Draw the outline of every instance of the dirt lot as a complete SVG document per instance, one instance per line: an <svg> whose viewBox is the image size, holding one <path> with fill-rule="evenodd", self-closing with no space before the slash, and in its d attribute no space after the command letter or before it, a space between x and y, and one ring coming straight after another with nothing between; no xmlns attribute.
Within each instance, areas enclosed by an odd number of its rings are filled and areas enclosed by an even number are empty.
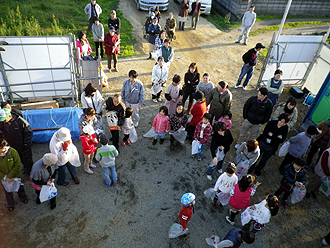
<svg viewBox="0 0 330 248"><path fill-rule="evenodd" d="M152 102L149 92L151 84L151 72L154 62L146 59L147 55L120 59L118 73L109 73L109 89L105 90L111 95L120 91L122 83L130 69L136 69L146 89L144 106L141 111L141 120L138 129L139 141L130 147L120 149L121 153L116 162L119 184L115 187L109 188L104 185L102 172L99 165L93 176L84 173L82 167L77 169L81 184L76 186L71 179L68 187L58 186L58 206L52 212L46 202L36 206L34 191L27 181L24 186L31 201L25 206L17 200L16 208L12 213L7 211L4 194L0 193L1 200L0 247L101 247L208 247L204 239L216 233L221 239L232 227L224 220L229 207L222 213L212 213L210 209L210 201L204 197L203 191L214 186L216 177L212 182L206 179L206 169L211 160L211 155L208 147L205 153L205 159L199 162L190 158L190 143L186 142L183 151L169 152L169 136L163 145L151 146L151 140L141 136L150 129L153 118L157 113L160 105ZM254 88L260 71L256 70L247 91L233 89L242 65L241 55L258 42L269 45L272 33L267 33L250 38L248 46L234 44L240 32L239 28L230 32L221 32L203 18L199 21L198 30L189 30L191 20L189 16L186 32L177 32L177 40L172 44L175 50L175 58L171 66L169 79L177 73L183 76L191 62L197 62L200 73L209 72L214 83L224 80L228 81L233 95L233 123L232 132L236 142L242 121L242 106L249 97L256 94ZM328 198L319 193L317 200L307 199L285 210L281 207L278 215L257 235L255 243L249 247L321 247L320 240L329 230ZM181 208L180 197L184 192L194 192L197 196L195 212L189 224L190 233L188 238L184 241L180 239L168 240L168 228L178 220L178 213ZM274 156L270 160L259 180L262 184L250 203L259 203L268 193L274 193L278 186L281 178L277 172L277 168L282 159ZM137 40L136 51L146 54L149 44L142 36L142 28L147 12L138 12L133 1L121 1L119 7L134 26L133 33ZM34 144L33 149L35 161L48 151L48 144ZM326 30L326 25L296 30L284 30L285 34L297 34L303 31ZM299 98L299 123L305 114L307 109ZM231 161L234 157L234 143L225 161ZM169 10L177 16L178 6L172 3ZM263 25L269 25L270 21L255 24L253 29ZM161 25L169 12L162 13ZM288 96L287 89L280 99L285 100ZM238 217L235 226L241 225ZM74 143L81 149L80 141ZM313 173L309 170L309 178Z"/></svg>

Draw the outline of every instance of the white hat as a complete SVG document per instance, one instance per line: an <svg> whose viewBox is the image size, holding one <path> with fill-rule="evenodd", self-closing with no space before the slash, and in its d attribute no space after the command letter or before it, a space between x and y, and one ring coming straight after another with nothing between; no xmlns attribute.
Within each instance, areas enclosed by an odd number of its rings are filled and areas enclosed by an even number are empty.
<svg viewBox="0 0 330 248"><path fill-rule="evenodd" d="M50 166L56 164L58 160L58 157L54 154L50 153L46 153L45 155L44 153L43 160L44 165Z"/></svg>
<svg viewBox="0 0 330 248"><path fill-rule="evenodd" d="M87 125L83 127L83 133L86 133L90 135L94 134L95 132L94 128L90 125Z"/></svg>
<svg viewBox="0 0 330 248"><path fill-rule="evenodd" d="M57 135L58 139L64 142L71 140L71 136L70 131L68 128L64 127L60 128L57 132Z"/></svg>

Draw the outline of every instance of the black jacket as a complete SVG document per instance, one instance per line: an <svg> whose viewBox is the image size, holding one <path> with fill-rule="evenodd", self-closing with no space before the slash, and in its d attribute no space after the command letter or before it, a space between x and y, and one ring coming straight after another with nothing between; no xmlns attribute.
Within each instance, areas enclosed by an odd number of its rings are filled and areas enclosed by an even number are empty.
<svg viewBox="0 0 330 248"><path fill-rule="evenodd" d="M9 122L5 123L4 121L0 123L0 137L6 139L6 140L10 145L12 147L18 151L22 151L24 150L31 149L33 132L28 122L24 119L18 115L12 112L12 114L11 112L12 118Z"/></svg>
<svg viewBox="0 0 330 248"><path fill-rule="evenodd" d="M258 100L257 96L251 96L245 103L243 109L243 118L248 120L250 123L255 124L263 124L267 122L270 118L272 111L273 105L271 101L267 98L262 102Z"/></svg>
<svg viewBox="0 0 330 248"><path fill-rule="evenodd" d="M284 175L281 182L281 186L287 190L290 191L292 190L294 185L296 181L300 182L303 184L307 183L306 182L306 170L303 168L297 173L294 168L292 163L285 166L285 168Z"/></svg>
<svg viewBox="0 0 330 248"><path fill-rule="evenodd" d="M200 81L200 74L198 73L194 73L186 72L184 78L184 82L183 91L184 93L189 95L195 92L196 90L196 88Z"/></svg>
<svg viewBox="0 0 330 248"><path fill-rule="evenodd" d="M118 36L120 33L120 27L121 25L120 20L118 17L114 20L111 18L109 18L107 22L108 24L108 28L113 27L115 28L115 32Z"/></svg>
<svg viewBox="0 0 330 248"><path fill-rule="evenodd" d="M242 58L245 64L249 64L250 66L254 66L256 65L256 61L258 56L258 53L255 48L253 48L249 50L242 56Z"/></svg>
<svg viewBox="0 0 330 248"><path fill-rule="evenodd" d="M191 13L194 13L196 6L196 2L193 2L191 6ZM200 1L198 5L198 9L197 13L199 14L201 8L201 4Z"/></svg>
<svg viewBox="0 0 330 248"><path fill-rule="evenodd" d="M230 130L226 129L224 136L220 135L218 132L214 131L212 138L211 145L211 150L212 158L216 157L216 149L220 146L224 146L224 153L226 153L228 152L233 141L233 138L231 133Z"/></svg>
<svg viewBox="0 0 330 248"><path fill-rule="evenodd" d="M124 122L125 118L125 110L126 108L124 103L122 102L120 102L116 107L113 103L112 97L109 97L106 101L106 111L116 111L116 112L118 119L118 126L122 126Z"/></svg>

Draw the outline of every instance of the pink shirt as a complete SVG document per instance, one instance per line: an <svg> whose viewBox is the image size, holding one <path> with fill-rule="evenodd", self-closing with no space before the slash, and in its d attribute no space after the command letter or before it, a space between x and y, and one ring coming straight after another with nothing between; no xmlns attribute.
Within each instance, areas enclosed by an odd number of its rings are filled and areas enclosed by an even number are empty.
<svg viewBox="0 0 330 248"><path fill-rule="evenodd" d="M220 117L218 120L218 122L223 122L227 125L226 129L230 129L232 127L232 123L231 120L224 120L224 117Z"/></svg>

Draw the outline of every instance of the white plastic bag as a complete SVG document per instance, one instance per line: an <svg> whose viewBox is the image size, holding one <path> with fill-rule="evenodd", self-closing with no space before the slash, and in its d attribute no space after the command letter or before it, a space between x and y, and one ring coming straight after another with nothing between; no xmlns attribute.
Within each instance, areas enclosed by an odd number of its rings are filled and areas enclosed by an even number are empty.
<svg viewBox="0 0 330 248"><path fill-rule="evenodd" d="M242 226L243 226L249 222L252 218L253 214L253 210L249 207L241 214L241 220Z"/></svg>
<svg viewBox="0 0 330 248"><path fill-rule="evenodd" d="M201 147L202 145L199 141L193 140L192 143L192 155L199 153L201 151Z"/></svg>
<svg viewBox="0 0 330 248"><path fill-rule="evenodd" d="M22 183L21 182L21 178L12 178L14 179L10 182L6 181L6 175L1 181L3 186L7 192L18 192L20 186L24 184Z"/></svg>
<svg viewBox="0 0 330 248"><path fill-rule="evenodd" d="M303 199L306 194L306 190L305 188L301 188L296 186L293 189L293 191L291 195L291 203L294 204L299 202Z"/></svg>
<svg viewBox="0 0 330 248"><path fill-rule="evenodd" d="M130 131L129 136L129 140L133 143L135 143L138 139L137 133L135 127L133 127Z"/></svg>
<svg viewBox="0 0 330 248"><path fill-rule="evenodd" d="M150 138L154 138L155 136L154 128L152 127L147 133L143 135L143 137Z"/></svg>
<svg viewBox="0 0 330 248"><path fill-rule="evenodd" d="M180 128L180 129L172 133L170 133L177 141L183 144L187 136L187 133L184 128Z"/></svg>
<svg viewBox="0 0 330 248"><path fill-rule="evenodd" d="M243 160L245 161L241 161L236 167L236 174L238 178L238 181L240 181L243 176L247 175L249 167L250 162L248 161L250 160Z"/></svg>
<svg viewBox="0 0 330 248"><path fill-rule="evenodd" d="M160 83L156 82L156 84L154 81L153 85L150 90L150 94L155 95L157 95L162 89L162 87Z"/></svg>
<svg viewBox="0 0 330 248"><path fill-rule="evenodd" d="M39 196L41 202L43 202L51 199L57 195L57 189L54 184L55 183L51 183L51 186L45 185L42 186L40 194L40 198Z"/></svg>
<svg viewBox="0 0 330 248"><path fill-rule="evenodd" d="M70 143L67 149L68 153L69 159L68 159L71 164L76 167L82 166L81 165L81 164L78 151L76 147L73 143Z"/></svg>
<svg viewBox="0 0 330 248"><path fill-rule="evenodd" d="M218 247L218 245L220 242L220 238L217 236L213 235L209 238L206 238L206 243L211 246L216 247Z"/></svg>
<svg viewBox="0 0 330 248"><path fill-rule="evenodd" d="M330 194L330 180L329 178L325 176L326 177L321 178L321 185L319 189L322 192L327 196L329 196Z"/></svg>
<svg viewBox="0 0 330 248"><path fill-rule="evenodd" d="M182 225L178 224L179 223L175 223L170 227L169 232L169 238L176 238L184 234L187 234L188 232L188 228L187 230L183 230L183 229Z"/></svg>
<svg viewBox="0 0 330 248"><path fill-rule="evenodd" d="M206 190L202 193L208 198L214 199L213 198L215 197L215 193L214 188L210 188Z"/></svg>
<svg viewBox="0 0 330 248"><path fill-rule="evenodd" d="M288 141L286 141L281 147L279 150L278 156L283 157L281 156L285 156L288 152L288 149L290 145L290 142Z"/></svg>
<svg viewBox="0 0 330 248"><path fill-rule="evenodd" d="M220 150L219 147L216 152L216 155L218 162L223 160L225 156L224 150Z"/></svg>
<svg viewBox="0 0 330 248"><path fill-rule="evenodd" d="M230 193L224 194L226 193L221 192L219 193L217 193L218 201L224 206L228 204L231 196Z"/></svg>
<svg viewBox="0 0 330 248"><path fill-rule="evenodd" d="M188 118L187 123L190 123L193 117L193 115L192 115Z"/></svg>

